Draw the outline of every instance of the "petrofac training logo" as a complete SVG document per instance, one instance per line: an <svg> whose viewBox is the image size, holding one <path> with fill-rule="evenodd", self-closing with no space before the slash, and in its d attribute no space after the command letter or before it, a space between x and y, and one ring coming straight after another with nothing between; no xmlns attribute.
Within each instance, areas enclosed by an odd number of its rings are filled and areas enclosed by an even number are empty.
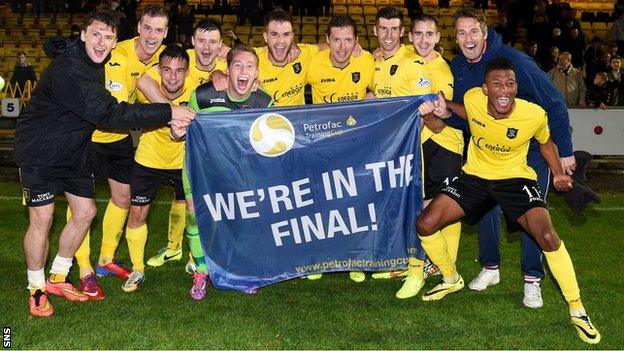
<svg viewBox="0 0 624 351"><path fill-rule="evenodd" d="M275 113L267 113L258 117L252 124L249 133L249 138L251 145L257 153L266 157L276 157L284 154L291 149L294 144L295 138L295 133L294 128L288 119L282 115Z"/></svg>

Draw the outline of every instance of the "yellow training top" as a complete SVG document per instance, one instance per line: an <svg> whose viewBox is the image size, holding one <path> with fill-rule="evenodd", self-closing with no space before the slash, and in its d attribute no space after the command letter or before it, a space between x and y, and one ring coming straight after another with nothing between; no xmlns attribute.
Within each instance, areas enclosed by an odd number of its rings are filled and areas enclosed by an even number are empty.
<svg viewBox="0 0 624 351"><path fill-rule="evenodd" d="M299 56L293 61L281 67L273 65L269 59L269 51L263 47L254 48L259 58L259 80L264 91L271 95L274 101L274 106L292 106L305 104L304 93L306 75L312 58L319 52L318 45L298 44L300 51Z"/></svg>
<svg viewBox="0 0 624 351"><path fill-rule="evenodd" d="M425 64L430 71L432 76L432 91L435 93L442 91L448 101L453 99L453 76L450 67L440 54L435 51L436 58ZM428 128L424 127L420 137L423 144L426 140L431 139L444 148L452 152L459 154L463 154L464 142L462 131L448 126L446 126L441 132L436 134L430 131Z"/></svg>
<svg viewBox="0 0 624 351"><path fill-rule="evenodd" d="M151 168L171 170L172 169L182 169L182 165L184 156L184 140L172 140L170 136L170 129L167 124L162 126L143 130L140 139L135 155L135 161L143 166ZM171 102L175 105L187 105L193 90L186 89L185 87L183 92L179 97ZM148 71L151 77L156 72L157 81L160 83L161 79L155 66ZM139 102L144 103L149 103L142 94L139 98Z"/></svg>
<svg viewBox="0 0 624 351"><path fill-rule="evenodd" d="M357 57L351 57L348 65L342 69L334 67L330 60L330 50L323 50L314 55L306 76L306 82L312 86L313 103L325 103L344 102L361 100L365 99L367 88L371 85L374 71L374 58L369 52L363 51L361 55Z"/></svg>
<svg viewBox="0 0 624 351"><path fill-rule="evenodd" d="M471 133L471 140L469 145L467 162L463 167L464 172L484 179L493 180L517 178L537 179L535 171L527 165L527 155L530 141L534 137L542 144L546 142L550 135L545 111L537 105L521 99L516 98L513 110L507 118L501 119L496 119L488 114L487 107L488 98L483 92L481 87L475 87L466 92L464 99L468 122Z"/></svg>
<svg viewBox="0 0 624 351"><path fill-rule="evenodd" d="M213 69L209 71L201 70L197 65L196 57L196 53L194 49L188 49L187 52L189 56L189 73L186 79L185 84L185 89L193 91L200 85L205 83L209 81L210 76L215 70L219 70L225 74L227 69L227 64L225 60L219 58L215 58L216 63Z"/></svg>
<svg viewBox="0 0 624 351"><path fill-rule="evenodd" d="M372 84L370 88L374 93L377 98L395 97L413 95L422 95L432 93L432 76L428 68L426 67L424 59L412 51L407 49L405 45L401 45L397 52L392 56L386 59L375 61L375 69Z"/></svg>
<svg viewBox="0 0 624 351"><path fill-rule="evenodd" d="M119 42L111 53L111 57L105 66L105 86L119 102L126 101L130 103L134 103L137 97L137 82L140 76L149 68L157 64L159 55L165 46L160 47L148 62L142 62L137 55L135 47L135 41L139 39L136 37ZM102 143L109 143L117 141L127 137L129 131L124 129L102 130L97 129L93 134L92 141Z"/></svg>

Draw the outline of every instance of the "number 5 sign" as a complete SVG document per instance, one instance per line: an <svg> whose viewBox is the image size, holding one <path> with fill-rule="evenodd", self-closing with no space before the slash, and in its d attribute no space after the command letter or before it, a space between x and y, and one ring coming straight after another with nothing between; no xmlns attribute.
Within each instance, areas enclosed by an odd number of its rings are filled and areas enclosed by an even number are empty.
<svg viewBox="0 0 624 351"><path fill-rule="evenodd" d="M18 117L20 112L20 102L18 98L6 98L2 99L2 107L1 109L3 118L4 117Z"/></svg>

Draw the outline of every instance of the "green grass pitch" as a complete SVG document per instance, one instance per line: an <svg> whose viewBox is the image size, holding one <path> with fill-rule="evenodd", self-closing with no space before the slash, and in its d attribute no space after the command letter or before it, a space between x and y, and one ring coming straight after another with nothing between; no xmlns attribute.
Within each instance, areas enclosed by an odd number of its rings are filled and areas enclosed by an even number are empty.
<svg viewBox="0 0 624 351"><path fill-rule="evenodd" d="M569 323L566 304L549 275L542 283L544 307L533 311L522 306L522 275L519 268L519 240L517 236L505 234L501 246L503 261L501 283L483 292L472 292L467 288L440 301L424 303L419 297L401 301L393 296L401 284L401 280L367 280L360 284L353 283L346 274L329 274L319 281L296 279L264 288L255 296L211 289L203 301L192 301L187 294L192 278L183 271L187 249L183 260L157 268L147 267L147 279L137 292L128 294L121 291L122 279L104 278L100 280L107 293L106 300L74 303L52 296L56 314L46 319L30 317L27 306L26 273L22 243L27 224L27 210L20 204L18 183L0 183L0 219L1 325L11 328L11 347L18 349L619 349L624 348L624 274L622 268L624 244L624 194L605 195L601 204L592 206L584 215L574 214L558 196L550 196L549 201L555 227L565 242L575 264L584 303L593 321L602 334L603 341L595 346L582 343ZM146 252L146 259L166 244L166 236L169 190L163 190L148 219L150 231ZM467 282L479 272L476 234L473 228L464 227L457 267ZM101 215L104 211L106 191L99 191L98 216L92 228L92 261L96 260L101 236ZM66 200L58 199L55 221L50 238L50 252L55 253L59 234L65 219ZM117 256L129 262L124 238ZM439 276L427 279L425 290L436 284ZM74 268L71 277L76 283L78 274Z"/></svg>

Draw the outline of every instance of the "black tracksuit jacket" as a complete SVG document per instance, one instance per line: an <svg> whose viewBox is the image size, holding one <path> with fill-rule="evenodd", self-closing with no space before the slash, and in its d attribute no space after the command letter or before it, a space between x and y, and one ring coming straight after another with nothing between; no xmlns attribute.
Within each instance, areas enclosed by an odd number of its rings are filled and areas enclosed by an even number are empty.
<svg viewBox="0 0 624 351"><path fill-rule="evenodd" d="M96 128L140 128L163 125L171 119L171 107L167 104L131 105L124 102L119 103L105 88L104 79L104 63L96 64L88 57L82 40L68 43L63 53L52 61L33 93L31 100L18 117L15 132L15 159L20 168L28 173L47 178L63 177L62 178L89 176L93 173L90 160L91 135Z"/></svg>

